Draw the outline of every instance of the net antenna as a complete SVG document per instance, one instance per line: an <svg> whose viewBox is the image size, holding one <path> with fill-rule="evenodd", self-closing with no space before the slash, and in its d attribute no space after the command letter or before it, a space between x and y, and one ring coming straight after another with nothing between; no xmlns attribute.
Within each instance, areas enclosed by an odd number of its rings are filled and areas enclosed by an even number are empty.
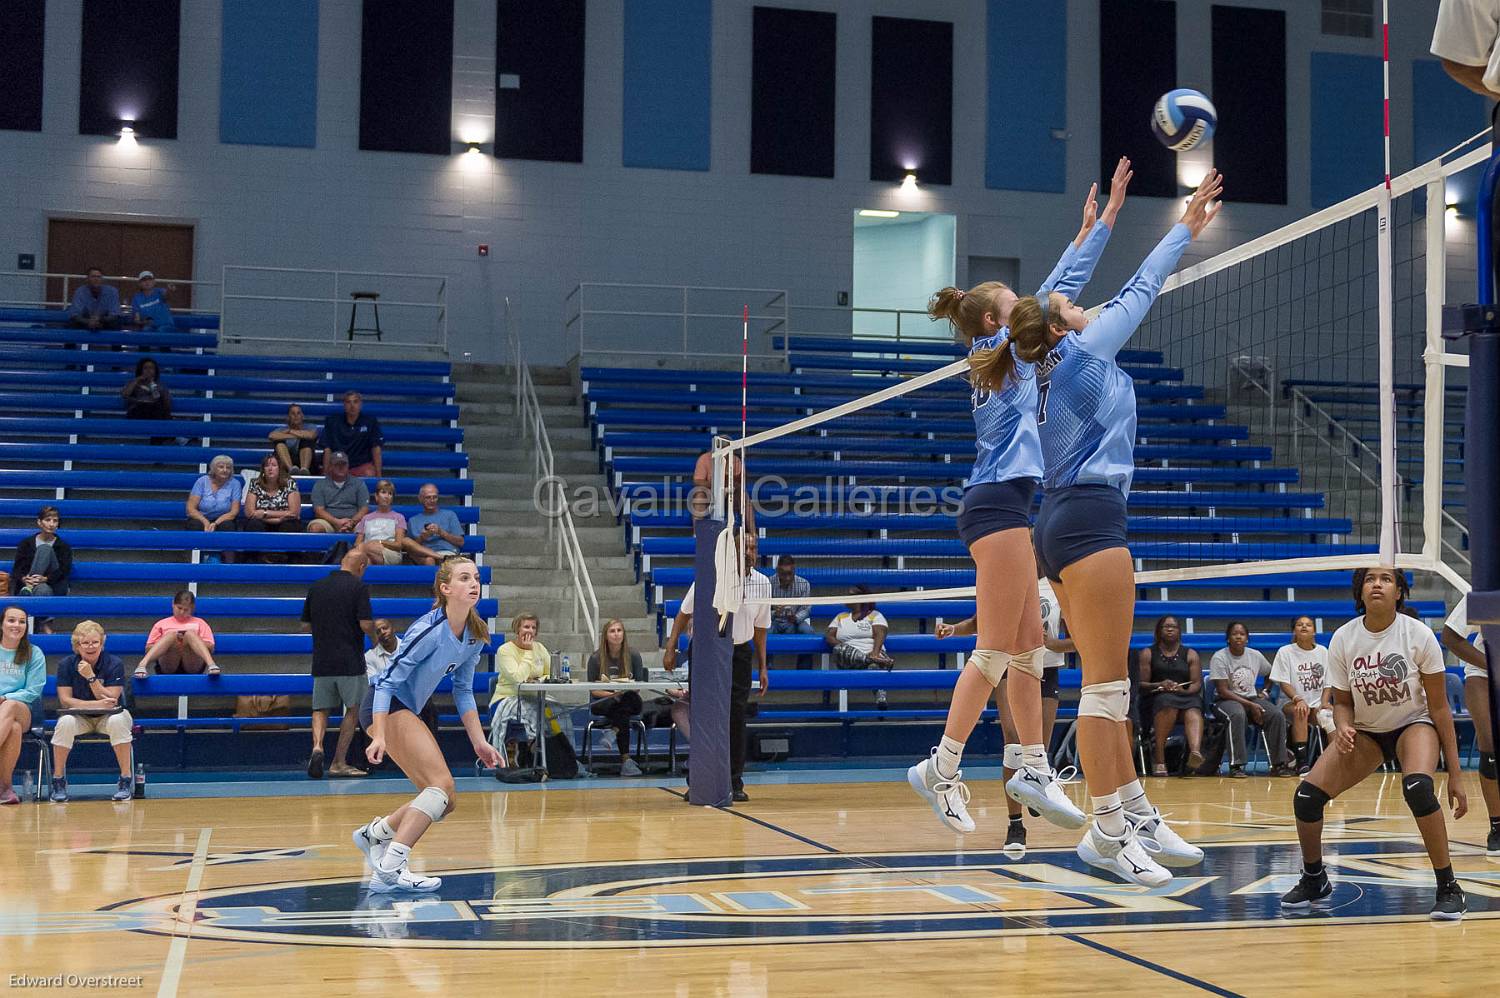
<svg viewBox="0 0 1500 998"><path fill-rule="evenodd" d="M1389 0L1382 0L1384 161L1383 182L1377 206L1378 309L1378 377L1379 381L1380 515L1379 554L1380 564L1394 566L1396 562L1397 512L1396 502L1397 480L1395 380L1394 372L1392 187L1391 178L1390 126Z"/></svg>
<svg viewBox="0 0 1500 998"><path fill-rule="evenodd" d="M714 607L719 613L719 633L725 634L729 615L740 610L743 601L746 570L744 559L747 544L748 518L747 480L739 450L731 447L727 439L715 436L713 452L713 508L715 516L724 520L725 526L718 537L715 554L716 576ZM748 303L742 308L741 434L739 439L742 446L747 434L748 412ZM735 471L737 462L742 470L738 475Z"/></svg>

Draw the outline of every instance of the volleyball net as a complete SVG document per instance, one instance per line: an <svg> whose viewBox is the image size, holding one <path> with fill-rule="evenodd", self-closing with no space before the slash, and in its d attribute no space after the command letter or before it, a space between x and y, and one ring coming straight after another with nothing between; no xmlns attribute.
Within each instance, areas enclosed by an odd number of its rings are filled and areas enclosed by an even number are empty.
<svg viewBox="0 0 1500 998"><path fill-rule="evenodd" d="M1174 274L1118 361L1136 383L1138 428L1128 536L1140 584L1217 589L1292 581L1294 573L1327 573L1392 561L1411 570L1435 572L1462 591L1468 570L1461 484L1466 347L1442 339L1442 303L1472 299L1473 224L1447 208L1474 195L1473 169L1489 156L1484 134L1380 188L1369 190ZM968 364L954 353L907 344L884 353L852 353L841 370L825 359L801 370L792 355L792 392L761 391L750 377L748 436L715 439L716 508L752 508L760 562L769 571L787 554L814 591L799 604L844 604L855 585L870 591L860 602L973 598L973 566L955 531L955 516L974 453ZM727 476L729 457L743 458L744 479ZM1117 290L1095 285L1083 297L1098 301Z"/></svg>

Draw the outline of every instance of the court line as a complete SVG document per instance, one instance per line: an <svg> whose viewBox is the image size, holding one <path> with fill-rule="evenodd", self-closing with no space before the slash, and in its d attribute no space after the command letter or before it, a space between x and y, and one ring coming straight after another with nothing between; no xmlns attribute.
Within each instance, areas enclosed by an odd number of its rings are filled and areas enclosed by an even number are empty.
<svg viewBox="0 0 1500 998"><path fill-rule="evenodd" d="M196 907L197 899L206 866L211 828L203 827L200 832L183 894L183 901L178 910L177 916L179 925L173 936L158 991L158 998L173 998L177 993Z"/></svg>
<svg viewBox="0 0 1500 998"><path fill-rule="evenodd" d="M716 806L717 810L746 820L831 854L839 854L840 850L753 816L725 806ZM687 800L687 795L666 787L660 787L663 791L682 800Z"/></svg>
<svg viewBox="0 0 1500 998"><path fill-rule="evenodd" d="M1075 933L1063 933L1060 937L1087 946L1096 950L1201 989L1224 998L1244 998L1238 993L1224 989L1194 977L1095 941Z"/></svg>

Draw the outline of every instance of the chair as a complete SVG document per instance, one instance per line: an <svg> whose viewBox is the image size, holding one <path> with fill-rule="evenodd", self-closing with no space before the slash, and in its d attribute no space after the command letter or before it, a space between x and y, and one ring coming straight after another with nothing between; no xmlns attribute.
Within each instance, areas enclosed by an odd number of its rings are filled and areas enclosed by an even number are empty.
<svg viewBox="0 0 1500 998"><path fill-rule="evenodd" d="M347 340L352 341L356 334L365 335L374 335L377 341L382 341L382 333L379 320L378 305L379 293L371 291L351 291L350 296L352 300L349 324L347 330ZM374 327L359 327L355 324L359 304L363 301L370 302L373 313Z"/></svg>
<svg viewBox="0 0 1500 998"><path fill-rule="evenodd" d="M613 726L605 718L597 717L590 719L584 727L584 763L586 768L593 768L593 734L596 729L605 729L613 731ZM636 732L637 751L633 754L638 764L643 767L647 760L646 754L647 750L648 730L640 717L630 719L629 727ZM675 724L669 739L675 743Z"/></svg>
<svg viewBox="0 0 1500 998"><path fill-rule="evenodd" d="M29 788L25 798L39 803L43 796L42 787L50 787L51 769L51 747L46 736L44 711L40 700L31 705L31 723L29 729L23 734L19 761L26 759L28 750L37 752L36 775L36 783Z"/></svg>
<svg viewBox="0 0 1500 998"><path fill-rule="evenodd" d="M1262 727L1250 721L1247 716L1247 738L1245 768L1248 772L1255 759L1257 745L1261 748L1267 761L1268 773L1272 770L1270 759L1269 745ZM1217 689L1215 681L1205 675L1203 683L1204 710L1205 718L1214 717L1229 726L1229 717L1219 707L1217 701ZM1280 709L1272 704L1266 709ZM1226 745L1226 757L1230 757L1229 749ZM1232 738L1232 731L1227 737Z"/></svg>
<svg viewBox="0 0 1500 998"><path fill-rule="evenodd" d="M48 799L53 771L51 745L45 734L42 700L33 705L33 725L30 735L39 742L38 780L35 791L34 801L38 803ZM125 673L119 706L128 711L134 711L133 689L133 675L128 667ZM136 768L135 747L144 730L142 724L132 721L129 770L134 775ZM77 741L88 739L103 739L107 737L103 732L79 734Z"/></svg>

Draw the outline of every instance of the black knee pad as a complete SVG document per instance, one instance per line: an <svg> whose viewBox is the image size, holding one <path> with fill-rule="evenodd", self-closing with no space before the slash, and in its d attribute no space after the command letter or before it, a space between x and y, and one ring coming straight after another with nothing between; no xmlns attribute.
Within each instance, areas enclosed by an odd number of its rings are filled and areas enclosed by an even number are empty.
<svg viewBox="0 0 1500 998"><path fill-rule="evenodd" d="M1496 757L1495 753L1481 753L1479 757L1479 765L1478 770L1482 778L1493 780L1497 780L1497 770Z"/></svg>
<svg viewBox="0 0 1500 998"><path fill-rule="evenodd" d="M1403 795L1414 817L1422 818L1439 810L1440 805L1434 789L1433 777L1421 773L1403 777Z"/></svg>
<svg viewBox="0 0 1500 998"><path fill-rule="evenodd" d="M1294 795L1293 808L1296 818L1300 821L1311 823L1320 823L1323 819L1324 811L1331 798L1325 791L1304 779L1299 785Z"/></svg>

